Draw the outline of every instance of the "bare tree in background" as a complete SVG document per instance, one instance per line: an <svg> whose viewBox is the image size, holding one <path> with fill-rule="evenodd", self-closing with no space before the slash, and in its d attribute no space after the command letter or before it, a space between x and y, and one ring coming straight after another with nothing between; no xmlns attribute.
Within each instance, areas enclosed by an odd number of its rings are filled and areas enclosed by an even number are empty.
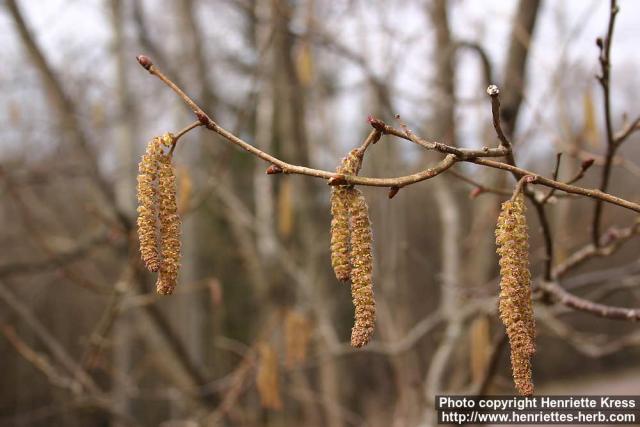
<svg viewBox="0 0 640 427"><path fill-rule="evenodd" d="M640 121L624 119L611 86L623 78L610 68L618 4L609 2L609 23L597 43L601 108L593 98L586 102L584 122L597 133L597 112L602 118L603 152L583 141L584 129L533 162L522 162L523 126L537 128L527 111L528 64L543 8L539 0L517 1L501 68L480 41L460 39L454 29L456 5L444 0L411 3L425 31L413 36L438 47L422 61L433 69L425 94L406 94L398 87L404 51L414 42L398 31L393 2L335 4L318 1L183 1L161 5L139 1L109 0L101 10L111 32L108 51L100 61L64 56L64 66L45 45L17 0L7 0L2 10L11 22L27 63L19 65L37 76L35 107L48 113L27 118L30 105L9 106L2 135L56 148L33 155L27 148L0 157L0 216L8 226L1 231L0 298L5 309L0 320L1 344L8 361L5 392L0 393L0 423L10 425L368 425L431 425L436 422L434 398L437 393L514 394L505 331L497 316L498 271L493 233L501 202L522 190L527 199L538 346L533 376L539 390L553 390L561 373L602 372L614 378L597 360L622 368L637 357L639 338L630 321L640 318L637 301L640 268L634 251L639 229L634 216L640 209L631 185L637 173L632 143ZM135 232L134 171L145 142L168 130L179 136L172 150L177 168L178 204L183 220L183 271L175 296L159 298L153 291L153 278L140 263ZM336 282L329 264L329 188L326 184L360 188L369 202L375 240L374 288L377 301L377 326L373 341L356 351L347 343L353 315L348 286ZM461 132L460 63L471 56L477 65L477 99L488 120L474 141ZM344 129L334 110L346 92L364 92L363 120ZM335 173L340 156L362 146L363 170L355 176ZM352 47L335 29L349 18L361 47ZM177 92L178 98L141 72L132 57L145 51L141 65ZM416 112L406 120L394 115L413 98ZM28 72L8 85L33 84ZM347 71L360 77L355 84L343 76ZM569 221L573 232L560 230ZM212 25L224 16L225 26Z"/></svg>

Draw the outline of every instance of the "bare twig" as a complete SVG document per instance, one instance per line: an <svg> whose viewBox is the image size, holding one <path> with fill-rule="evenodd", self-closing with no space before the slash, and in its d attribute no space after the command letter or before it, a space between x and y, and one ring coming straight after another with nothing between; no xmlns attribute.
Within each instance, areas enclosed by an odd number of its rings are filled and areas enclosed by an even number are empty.
<svg viewBox="0 0 640 427"><path fill-rule="evenodd" d="M334 172L290 164L265 152L246 142L220 126L215 122L180 88L157 68L148 57L141 55L137 58L141 65L177 93L180 97L191 109L201 123L224 138L231 143L268 162L278 167L283 173L298 174L327 179L331 185L342 185L346 184L389 187L402 187L434 177L447 170L458 161L466 161L508 171L519 178L528 175L536 176L536 183L566 192L585 196L615 204L635 211L640 212L640 205L608 194L600 190L591 190L570 185L539 176L534 173L510 164L483 158L484 157L496 157L508 155L510 151L502 140L503 146L491 149L487 147L477 150L460 149L436 142L430 142L394 128L375 118L370 118L370 123L373 128L378 130L383 134L390 134L411 141L428 149L447 153L444 159L431 168L409 175L391 178L374 178L358 176L347 176L339 175Z"/></svg>
<svg viewBox="0 0 640 427"><path fill-rule="evenodd" d="M601 66L601 74L598 79L603 91L604 112L606 129L607 145L604 167L602 172L601 181L599 191L606 192L609 184L612 168L612 162L619 144L616 140L614 134L612 120L610 88L611 84L610 73L611 64L610 55L616 16L619 9L617 4L617 0L610 0L610 12L607 33L604 39L598 37L597 42L600 49L599 61ZM592 229L592 242L596 247L600 245L599 239L601 226L603 205L602 200L596 200L594 210Z"/></svg>
<svg viewBox="0 0 640 427"><path fill-rule="evenodd" d="M562 154L561 152L560 152L556 154L556 159L555 166L554 170L552 174L553 181L557 181L558 177ZM556 190L555 188L552 188L540 202L543 205L552 197Z"/></svg>
<svg viewBox="0 0 640 427"><path fill-rule="evenodd" d="M542 289L555 297L561 304L579 311L583 311L600 317L617 320L637 321L640 320L640 309L625 308L606 305L590 301L572 294L567 291L554 282L548 282L544 281L539 285Z"/></svg>
<svg viewBox="0 0 640 427"><path fill-rule="evenodd" d="M58 371L58 370L45 355L37 352L21 339L16 333L14 327L0 322L0 331L22 357L43 373L52 385L67 389L76 394L80 392L82 387L78 382Z"/></svg>
<svg viewBox="0 0 640 427"><path fill-rule="evenodd" d="M99 393L99 388L93 380L67 352L60 342L54 337L23 302L2 282L0 282L0 297L12 311L18 315L25 324L29 326L62 366L80 383L88 390L95 393Z"/></svg>

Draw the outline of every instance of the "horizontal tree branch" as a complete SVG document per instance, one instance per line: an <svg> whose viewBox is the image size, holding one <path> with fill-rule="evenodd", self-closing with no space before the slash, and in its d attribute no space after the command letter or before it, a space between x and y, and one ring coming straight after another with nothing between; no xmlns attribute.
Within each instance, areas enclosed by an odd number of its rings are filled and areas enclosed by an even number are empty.
<svg viewBox="0 0 640 427"><path fill-rule="evenodd" d="M399 188L431 178L443 173L460 160L507 171L519 178L530 175L535 178L532 182L569 193L585 196L640 212L640 205L595 189L586 189L543 177L533 172L503 162L483 158L507 156L508 161L511 157L511 144L503 132L499 132L501 144L498 148L484 147L478 150L461 149L436 142L430 142L416 136L411 132L398 130L375 118L368 118L371 126L384 134L390 134L413 142L427 149L447 154L444 159L432 167L410 175L388 178L377 178L338 174L334 172L291 164L261 150L238 137L215 122L178 86L158 69L147 56L141 55L137 57L139 64L172 89L194 113L202 125L218 134L231 143L277 167L268 171L268 173L277 173L298 174L327 179L330 185L345 185L345 184ZM499 108L497 88L487 92L491 95L493 111ZM497 131L501 130L499 122L494 123Z"/></svg>
<svg viewBox="0 0 640 427"><path fill-rule="evenodd" d="M600 317L617 320L637 321L640 320L640 309L617 307L598 303L590 301L572 294L564 289L555 282L550 282L542 281L540 285L542 289L556 298L561 304L579 311L583 311Z"/></svg>

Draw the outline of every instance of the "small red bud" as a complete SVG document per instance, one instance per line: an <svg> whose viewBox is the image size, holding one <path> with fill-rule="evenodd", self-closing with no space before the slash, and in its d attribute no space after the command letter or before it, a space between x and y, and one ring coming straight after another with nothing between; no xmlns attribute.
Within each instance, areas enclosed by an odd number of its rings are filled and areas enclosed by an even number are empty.
<svg viewBox="0 0 640 427"><path fill-rule="evenodd" d="M210 120L208 116L204 113L199 111L195 113L196 117L201 124L206 126L209 124Z"/></svg>
<svg viewBox="0 0 640 427"><path fill-rule="evenodd" d="M484 189L480 187L475 187L470 191L469 196L470 199L474 199L476 198L484 192Z"/></svg>
<svg viewBox="0 0 640 427"><path fill-rule="evenodd" d="M583 171L588 169L589 168L594 164L595 160L594 158L590 158L586 159L582 162L581 167Z"/></svg>
<svg viewBox="0 0 640 427"><path fill-rule="evenodd" d="M345 185L348 183L343 175L337 175L332 177L328 179L328 185L334 186L335 185Z"/></svg>
<svg viewBox="0 0 640 427"><path fill-rule="evenodd" d="M373 128L379 131L384 134L385 132L386 127L385 123L375 117L369 116L368 121Z"/></svg>
<svg viewBox="0 0 640 427"><path fill-rule="evenodd" d="M400 187L396 186L389 187L388 198L391 199L399 192Z"/></svg>
<svg viewBox="0 0 640 427"><path fill-rule="evenodd" d="M278 166L274 164L270 166L269 166L266 171L265 173L269 175L271 175L283 173L283 169Z"/></svg>
<svg viewBox="0 0 640 427"><path fill-rule="evenodd" d="M136 57L136 58L142 67L149 71L151 67L153 64L150 58L144 55L140 55Z"/></svg>

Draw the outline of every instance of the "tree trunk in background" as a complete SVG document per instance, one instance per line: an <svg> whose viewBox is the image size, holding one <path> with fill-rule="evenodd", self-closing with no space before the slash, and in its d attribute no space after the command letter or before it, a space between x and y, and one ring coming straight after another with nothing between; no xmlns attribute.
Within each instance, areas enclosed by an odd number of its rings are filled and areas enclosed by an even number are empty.
<svg viewBox="0 0 640 427"><path fill-rule="evenodd" d="M208 265L202 262L209 249L206 244L206 230L210 228L211 219L209 213L204 209L193 209L183 215L183 229L182 245L183 251L180 281L183 286L198 286L183 293L179 292L172 297L171 316L176 318L177 331L194 363L202 367L203 372L211 376L214 366L212 342L214 337L209 335L215 314L211 312L210 296L202 281L208 277ZM209 62L204 48L206 41L197 18L198 0L180 0L174 4L182 48L175 54L178 64L183 64L178 70L190 91L206 111L214 117L216 113L214 91L210 79L212 66ZM198 131L187 137L195 140L180 147L176 162L187 166L179 167L178 186L188 180L194 188L201 190L207 186L206 177L207 164L211 159L204 154L211 138L207 132ZM180 122L188 123L192 118L190 112L185 111L179 100L175 100L179 105Z"/></svg>
<svg viewBox="0 0 640 427"><path fill-rule="evenodd" d="M441 244L441 269L440 306L446 321L444 335L431 359L425 382L425 397L429 408L425 413L423 420L432 424L434 414L432 410L435 394L446 392L451 384L451 377L445 382L449 365L455 356L455 350L459 347L458 343L463 333L463 327L459 308L462 304L461 249L461 229L463 225L460 206L447 174L434 181L436 201L442 229L440 240ZM456 145L455 121L455 97L453 57L453 42L449 26L447 4L447 0L435 0L429 7L428 13L436 35L435 59L436 63L435 85L437 92L437 102L433 120L427 126L431 138L448 144Z"/></svg>
<svg viewBox="0 0 640 427"><path fill-rule="evenodd" d="M128 60L124 32L124 14L121 0L110 0L110 6L116 76L116 89L117 107L119 114L114 131L114 141L116 141L116 180L115 195L118 208L131 218L135 217L136 206L135 201L135 187L136 177L134 135L135 129L135 111L130 94L127 75L127 65ZM115 320L113 334L114 345L113 352L113 362L115 371L122 375L121 379L116 378L112 386L112 393L116 409L122 414L131 416L133 409L128 393L130 389L130 384L126 379L134 367L133 351L136 329L132 327L134 316L134 312L128 311L120 314ZM121 301L126 300L131 293L132 279L129 268L116 285L115 293L121 293ZM118 417L112 420L113 426L122 426L121 421Z"/></svg>
<svg viewBox="0 0 640 427"><path fill-rule="evenodd" d="M511 34L504 74L504 82L501 87L501 104L502 126L507 136L513 136L520 108L522 102L526 79L526 63L529 51L529 47L541 1L537 0L520 0L517 6Z"/></svg>
<svg viewBox="0 0 640 427"><path fill-rule="evenodd" d="M293 292L293 300L313 314L320 337L318 345L319 357L323 360L319 367L320 403L325 416L324 426L343 427L344 420L337 408L340 404L339 370L335 358L328 356L339 341L332 322L332 308L329 303L332 293L330 288L334 283L327 283L320 271L321 264L318 260L321 254L325 253L323 242L328 246L328 224L321 224L319 220L325 217L318 214L318 183L311 180L300 180L295 177L283 176L279 181L278 195L279 203L277 215L280 220L287 215L290 219L289 227L279 227L280 238L284 246L294 253L300 254L296 258L307 279L291 287L291 281L287 279L287 293ZM300 80L294 63L296 43L301 43L290 30L291 20L298 6L283 0L271 0L271 20L273 27L273 62L272 75L274 111L273 134L275 152L289 161L299 164L310 164L311 153L306 126L306 106L307 94ZM313 4L307 4L307 18L313 17ZM286 198L286 191L296 195L286 203L282 203Z"/></svg>

